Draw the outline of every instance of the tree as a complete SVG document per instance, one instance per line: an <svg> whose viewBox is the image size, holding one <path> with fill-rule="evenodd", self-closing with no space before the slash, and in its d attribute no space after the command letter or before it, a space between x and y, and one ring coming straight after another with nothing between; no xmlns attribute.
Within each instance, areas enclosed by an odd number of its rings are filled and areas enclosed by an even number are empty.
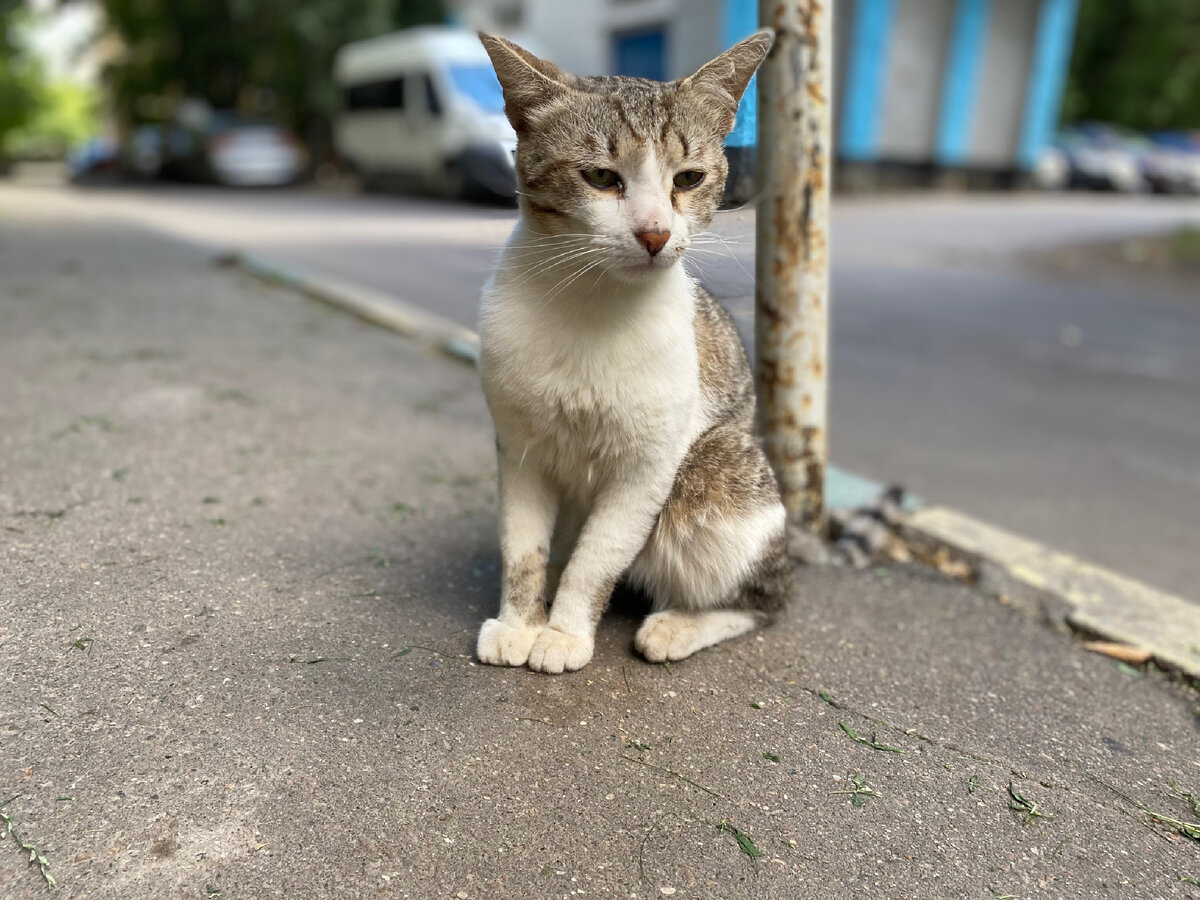
<svg viewBox="0 0 1200 900"><path fill-rule="evenodd" d="M1142 130L1169 129L1200 129L1200 4L1193 0L1082 0L1077 21L1075 45L1063 111L1065 120L1098 119Z"/></svg>
<svg viewBox="0 0 1200 900"><path fill-rule="evenodd" d="M334 54L345 43L412 25L443 21L445 11L437 0L176 0L102 0L108 24L125 49L108 68L106 77L119 117L129 124L152 116L142 97L200 97L215 107L273 106L275 113L304 134L314 119L328 119L337 102L330 76Z"/></svg>
<svg viewBox="0 0 1200 900"><path fill-rule="evenodd" d="M2 168L9 135L26 124L36 111L38 75L34 62L23 51L16 38L18 20L24 10L24 0L0 0L0 168Z"/></svg>

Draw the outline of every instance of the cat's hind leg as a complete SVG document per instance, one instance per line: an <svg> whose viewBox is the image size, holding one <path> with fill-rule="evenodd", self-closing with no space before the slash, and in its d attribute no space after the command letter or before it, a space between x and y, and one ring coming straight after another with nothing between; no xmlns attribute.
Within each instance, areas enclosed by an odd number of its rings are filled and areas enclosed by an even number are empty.
<svg viewBox="0 0 1200 900"><path fill-rule="evenodd" d="M768 461L748 431L732 424L713 428L694 443L679 470L671 494L643 550L629 572L631 581L651 596L656 610L643 622L635 637L635 648L651 661L676 660L765 624L784 606L790 592L790 566L786 558L784 534L785 515Z"/></svg>
<svg viewBox="0 0 1200 900"><path fill-rule="evenodd" d="M671 609L650 614L635 634L635 648L650 662L673 661L683 659L704 648L751 631L762 623L764 617L751 612L739 610L717 610L698 612Z"/></svg>

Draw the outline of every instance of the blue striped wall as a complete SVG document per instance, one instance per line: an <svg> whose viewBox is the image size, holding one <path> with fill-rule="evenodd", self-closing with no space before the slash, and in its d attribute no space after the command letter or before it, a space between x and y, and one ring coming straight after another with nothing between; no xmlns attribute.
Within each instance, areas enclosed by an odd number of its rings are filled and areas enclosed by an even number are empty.
<svg viewBox="0 0 1200 900"><path fill-rule="evenodd" d="M722 19L723 50L752 34L758 27L758 10L756 0L725 0ZM734 127L726 141L727 146L734 147L754 146L756 142L757 122L757 77L753 76L741 100Z"/></svg>
<svg viewBox="0 0 1200 900"><path fill-rule="evenodd" d="M894 10L894 0L858 0L849 43L849 57L844 68L845 79L838 149L842 158L859 161L870 160L877 155L879 123L881 119L881 101L888 62L888 48Z"/></svg>
<svg viewBox="0 0 1200 900"><path fill-rule="evenodd" d="M943 77L940 112L934 150L936 163L948 166L967 164L971 129L976 111L975 105L977 89L984 52L992 0L958 0Z"/></svg>
<svg viewBox="0 0 1200 900"><path fill-rule="evenodd" d="M1072 48L1074 30L1079 0L1042 0L1039 14L1032 61L1029 74L1025 106L1017 152L1017 166L1027 169L1033 166L1042 150L1051 142L1058 120Z"/></svg>

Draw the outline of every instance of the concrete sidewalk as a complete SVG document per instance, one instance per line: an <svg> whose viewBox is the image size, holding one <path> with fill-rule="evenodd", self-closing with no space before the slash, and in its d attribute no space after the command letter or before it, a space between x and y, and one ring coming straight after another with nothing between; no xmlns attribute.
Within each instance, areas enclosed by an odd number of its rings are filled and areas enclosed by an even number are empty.
<svg viewBox="0 0 1200 900"><path fill-rule="evenodd" d="M478 666L471 657L475 628L497 603L493 437L473 372L314 302L213 267L201 251L141 232L8 209L0 218L0 797L22 840L40 850L62 896L83 898L500 897L1200 897L1200 843L1182 833L1200 817L1182 794L1200 795L1200 711L1193 691L1081 651L1070 637L923 569L801 570L796 605L780 626L671 666L648 666L631 652L635 612L617 609L603 625L592 665L560 678ZM0 846L0 897L39 896L45 880L10 835Z"/></svg>

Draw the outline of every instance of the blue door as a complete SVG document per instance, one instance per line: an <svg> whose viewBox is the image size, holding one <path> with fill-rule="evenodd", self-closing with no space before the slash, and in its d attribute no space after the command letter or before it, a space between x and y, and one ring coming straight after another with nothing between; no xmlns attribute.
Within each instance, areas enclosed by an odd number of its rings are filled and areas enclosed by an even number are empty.
<svg viewBox="0 0 1200 900"><path fill-rule="evenodd" d="M665 28L661 24L633 31L624 32L614 35L614 63L615 74L646 78L661 81L665 80Z"/></svg>

